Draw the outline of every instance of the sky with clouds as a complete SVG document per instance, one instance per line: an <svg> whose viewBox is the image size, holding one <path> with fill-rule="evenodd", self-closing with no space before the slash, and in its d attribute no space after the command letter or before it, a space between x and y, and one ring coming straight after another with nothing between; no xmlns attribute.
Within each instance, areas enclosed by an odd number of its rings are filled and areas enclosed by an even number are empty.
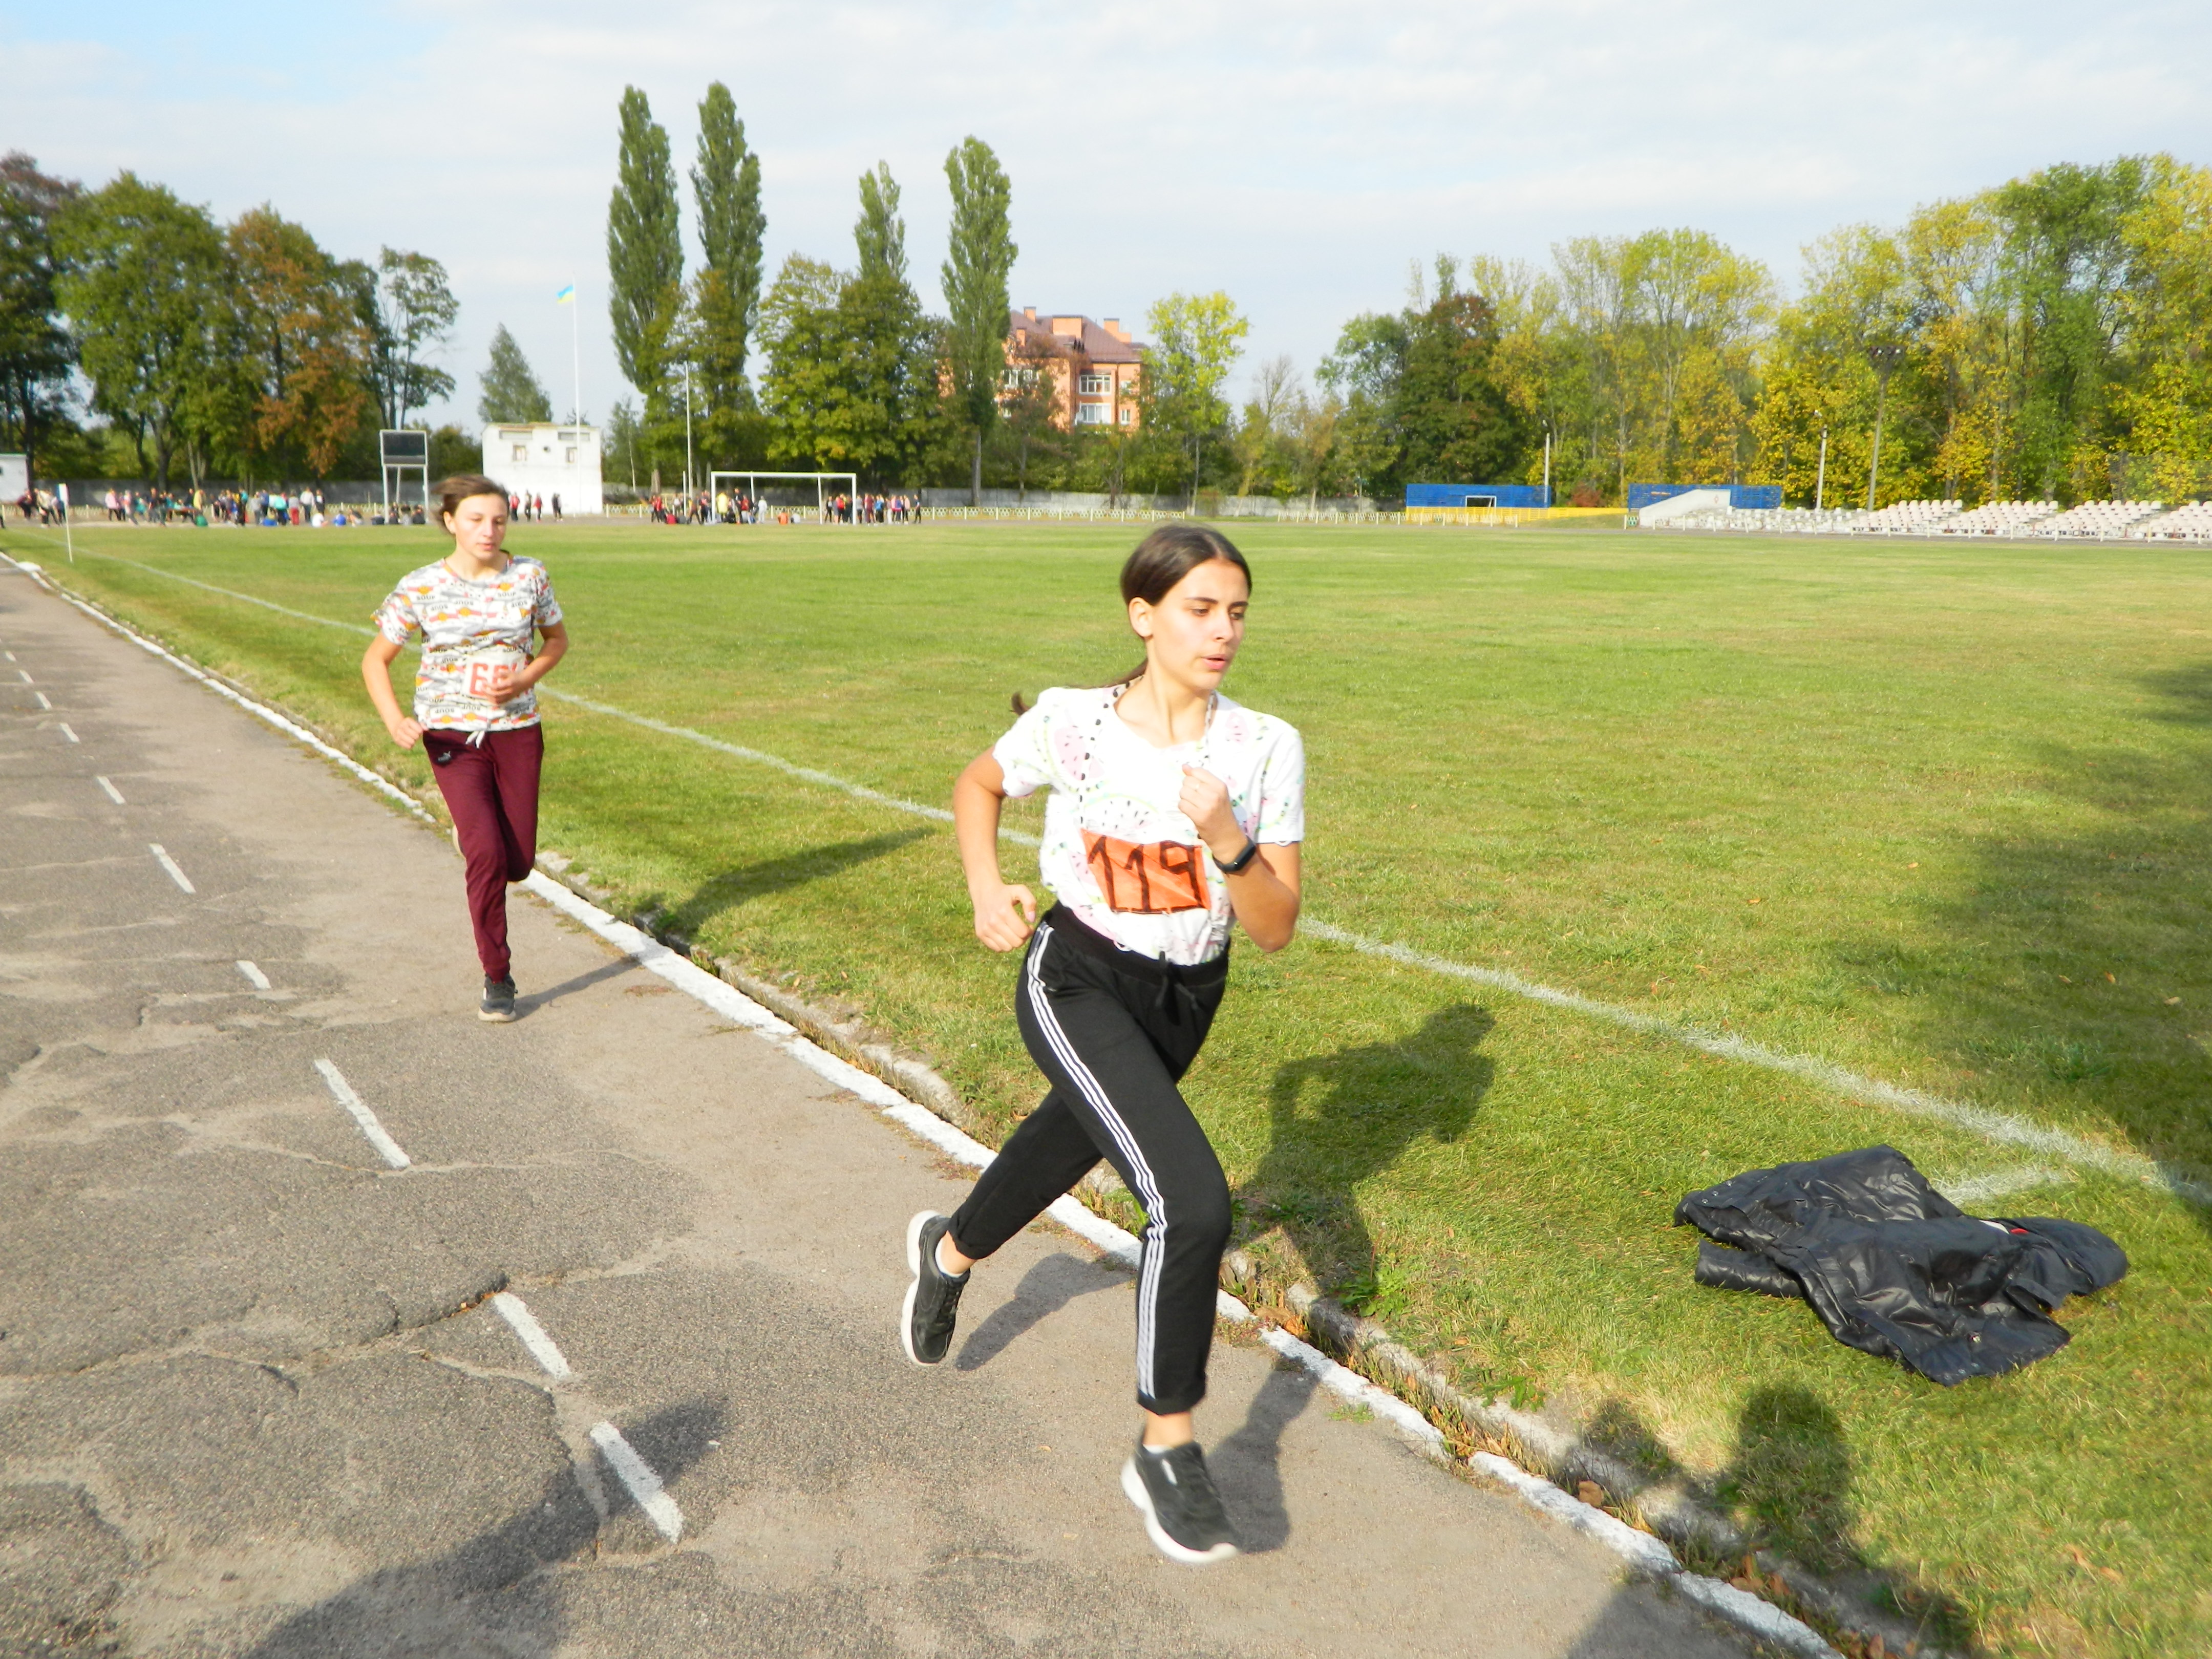
<svg viewBox="0 0 2212 1659"><path fill-rule="evenodd" d="M790 251L850 263L858 174L884 160L902 185L916 285L934 308L947 212L945 154L969 132L993 145L1013 181L1014 304L1139 320L1164 293L1225 289L1252 320L1246 366L1282 352L1310 371L1349 315L1402 302L1409 263L1445 250L1542 258L1561 238L1686 225L1708 229L1794 282L1803 243L1846 221L1897 222L1917 203L1970 191L2051 163L2162 149L2212 164L2212 100L2202 94L2212 6L1865 0L1848 8L1761 0L1400 0L1388 6L1328 1L1098 0L1086 5L811 0L750 3L383 0L378 6L0 1L0 144L90 184L131 168L226 216L267 200L342 255L418 248L446 263L463 312L444 362L462 388L441 416L469 422L492 328L505 322L563 406L570 400L570 317L554 291L579 283L584 405L596 417L623 392L607 339L604 245L622 88L643 88L687 167L705 85L728 83L763 163L770 273Z"/></svg>

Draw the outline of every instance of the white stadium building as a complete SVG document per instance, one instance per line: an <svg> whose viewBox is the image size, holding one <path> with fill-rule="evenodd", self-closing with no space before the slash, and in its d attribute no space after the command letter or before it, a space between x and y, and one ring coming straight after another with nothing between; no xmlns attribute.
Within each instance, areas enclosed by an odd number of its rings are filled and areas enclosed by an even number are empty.
<svg viewBox="0 0 2212 1659"><path fill-rule="evenodd" d="M511 495L535 495L544 499L549 514L557 495L562 516L603 513L601 432L587 425L514 422L486 426L483 437L483 473L505 486Z"/></svg>

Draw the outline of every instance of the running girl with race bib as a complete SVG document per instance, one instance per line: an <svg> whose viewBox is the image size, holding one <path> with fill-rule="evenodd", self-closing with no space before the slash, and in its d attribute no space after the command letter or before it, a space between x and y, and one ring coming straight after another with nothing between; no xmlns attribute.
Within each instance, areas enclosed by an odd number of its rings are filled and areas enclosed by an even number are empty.
<svg viewBox="0 0 2212 1659"><path fill-rule="evenodd" d="M511 1021L516 1013L507 927L506 884L526 878L534 866L538 798L544 745L533 688L566 654L568 636L544 566L503 551L510 503L504 488L484 477L463 474L439 483L443 526L455 539L452 553L404 576L374 616L378 631L361 665L368 696L395 742L404 749L423 742L466 864L466 891L485 986L477 1012L486 1021ZM392 688L389 669L412 633L423 640L411 718L403 715ZM532 655L532 634L543 638L543 648Z"/></svg>
<svg viewBox="0 0 2212 1659"><path fill-rule="evenodd" d="M1246 560L1222 535L1192 525L1158 529L1129 557L1120 579L1129 624L1146 646L1142 665L1103 689L1051 689L960 776L954 791L955 828L981 941L1000 952L1027 947L1015 999L1020 1033L1051 1091L1009 1139L954 1216L923 1212L909 1222L902 1343L917 1364L944 1360L970 1267L996 1252L1104 1157L1138 1196L1147 1216L1137 1290L1136 1370L1143 1431L1121 1478L1156 1547L1177 1562L1215 1561L1237 1553L1235 1535L1194 1437L1192 1411L1204 1396L1221 1257L1231 1232L1230 1191L1214 1151L1176 1085L1198 1054L1224 992L1231 921L1265 952L1289 944L1298 916L1304 763L1300 734L1283 721L1235 704L1218 690L1242 642L1251 583ZM997 838L1004 799L1048 789L1040 873L1059 900L1040 920L1031 889L1001 878Z"/></svg>

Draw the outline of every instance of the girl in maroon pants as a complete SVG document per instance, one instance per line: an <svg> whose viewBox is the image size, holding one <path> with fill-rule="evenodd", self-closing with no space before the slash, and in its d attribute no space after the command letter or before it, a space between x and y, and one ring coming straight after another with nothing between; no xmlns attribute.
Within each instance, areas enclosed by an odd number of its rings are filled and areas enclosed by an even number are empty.
<svg viewBox="0 0 2212 1659"><path fill-rule="evenodd" d="M378 633L362 660L368 695L396 744L405 749L422 740L453 823L457 843L466 862L468 900L485 983L478 1016L487 1021L512 1021L516 1007L505 911L506 885L527 878L534 865L538 790L544 745L533 688L563 657L569 641L548 574L538 561L507 556L502 546L510 510L505 489L485 477L464 474L440 483L443 526L455 543L446 558L408 574L375 613ZM411 718L403 714L392 688L389 670L411 634L420 631L423 641ZM532 634L544 641L533 656Z"/></svg>

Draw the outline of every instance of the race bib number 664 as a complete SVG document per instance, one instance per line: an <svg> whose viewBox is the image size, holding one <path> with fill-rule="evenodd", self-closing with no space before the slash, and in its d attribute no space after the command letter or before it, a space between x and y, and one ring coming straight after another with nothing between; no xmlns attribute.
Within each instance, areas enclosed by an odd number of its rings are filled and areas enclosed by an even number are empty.
<svg viewBox="0 0 2212 1659"><path fill-rule="evenodd" d="M1087 861L1109 908L1115 912L1156 915L1206 908L1209 902L1201 849L1198 846L1171 842L1136 843L1086 831L1083 832Z"/></svg>

